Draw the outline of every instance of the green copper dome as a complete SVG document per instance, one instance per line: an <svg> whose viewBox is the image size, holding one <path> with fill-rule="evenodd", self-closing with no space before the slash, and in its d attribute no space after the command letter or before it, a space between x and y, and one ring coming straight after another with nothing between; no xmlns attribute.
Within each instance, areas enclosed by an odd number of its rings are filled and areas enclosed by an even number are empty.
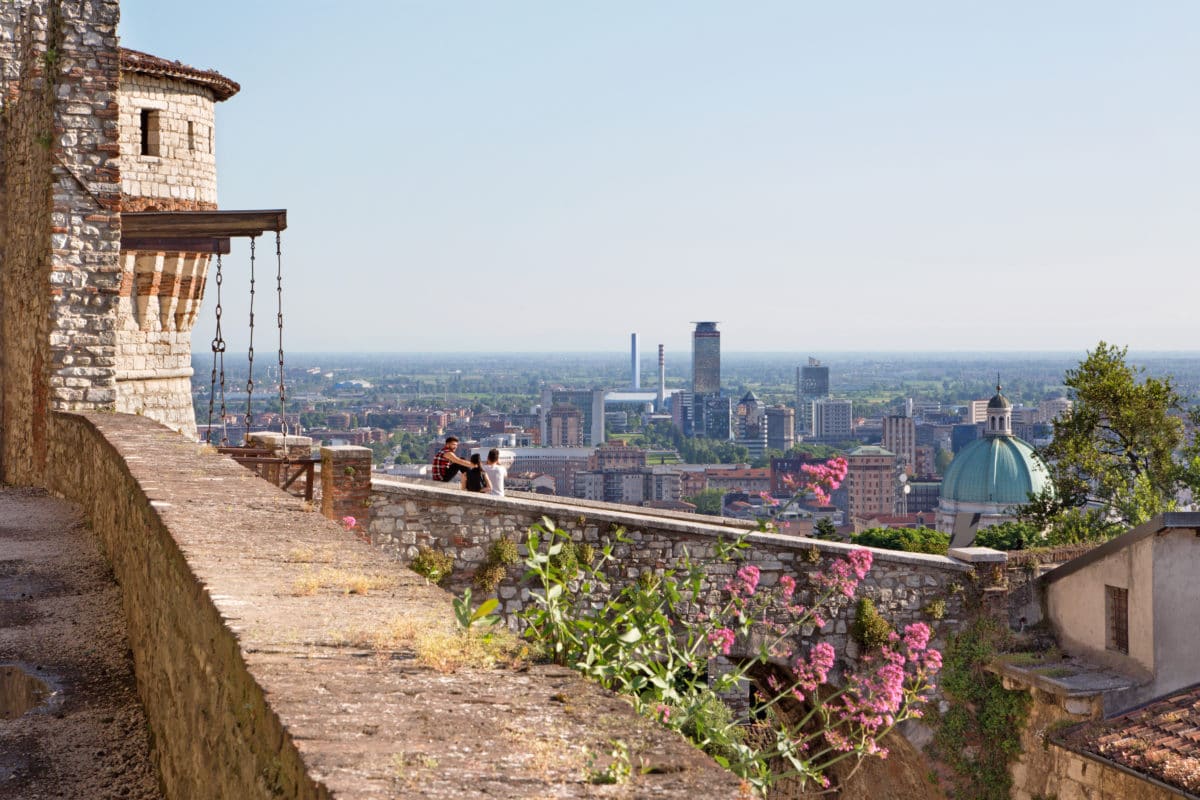
<svg viewBox="0 0 1200 800"><path fill-rule="evenodd" d="M1030 494L1038 494L1051 485L1048 468L1030 445L1019 438L1011 436L989 436L972 442L962 449L946 470L941 491L941 498L968 503L989 503L1015 505L1027 503Z"/></svg>

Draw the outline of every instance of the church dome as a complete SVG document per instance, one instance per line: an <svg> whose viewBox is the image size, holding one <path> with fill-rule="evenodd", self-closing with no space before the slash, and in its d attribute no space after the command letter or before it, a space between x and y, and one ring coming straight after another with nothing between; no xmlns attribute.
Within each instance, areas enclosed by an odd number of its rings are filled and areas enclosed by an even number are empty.
<svg viewBox="0 0 1200 800"><path fill-rule="evenodd" d="M962 449L949 465L944 476L941 492L942 499L964 503L988 503L1006 505L1019 505L1028 502L1029 496L1038 494L1052 485L1047 465L1027 442L1013 436L990 436L972 442Z"/></svg>

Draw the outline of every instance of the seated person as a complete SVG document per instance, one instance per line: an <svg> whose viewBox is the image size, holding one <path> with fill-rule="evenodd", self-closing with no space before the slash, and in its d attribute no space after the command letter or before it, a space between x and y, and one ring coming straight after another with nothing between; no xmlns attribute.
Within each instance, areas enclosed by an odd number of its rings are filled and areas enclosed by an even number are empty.
<svg viewBox="0 0 1200 800"><path fill-rule="evenodd" d="M451 480L460 472L465 472L472 466L470 462L456 455L455 451L460 440L453 435L446 438L444 447L434 456L432 463L432 477L433 481L447 482Z"/></svg>

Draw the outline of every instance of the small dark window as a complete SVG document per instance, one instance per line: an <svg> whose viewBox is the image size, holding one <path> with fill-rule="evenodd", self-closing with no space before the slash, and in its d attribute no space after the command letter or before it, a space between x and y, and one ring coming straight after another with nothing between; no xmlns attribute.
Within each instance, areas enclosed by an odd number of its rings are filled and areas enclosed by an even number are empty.
<svg viewBox="0 0 1200 800"><path fill-rule="evenodd" d="M159 112L151 109L142 109L140 122L141 148L141 154L145 156L158 156L160 152Z"/></svg>
<svg viewBox="0 0 1200 800"><path fill-rule="evenodd" d="M1128 637L1128 589L1106 586L1106 617L1107 637L1106 648L1128 654L1129 650Z"/></svg>
<svg viewBox="0 0 1200 800"><path fill-rule="evenodd" d="M187 121L187 139L189 152L195 152L194 128L193 121Z"/></svg>

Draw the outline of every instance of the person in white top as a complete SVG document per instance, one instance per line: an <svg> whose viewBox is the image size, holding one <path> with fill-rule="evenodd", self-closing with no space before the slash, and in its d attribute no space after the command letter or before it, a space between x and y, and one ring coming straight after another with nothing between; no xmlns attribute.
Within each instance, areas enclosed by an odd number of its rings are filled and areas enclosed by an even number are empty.
<svg viewBox="0 0 1200 800"><path fill-rule="evenodd" d="M487 462L482 468L488 477L490 484L490 488L487 493L494 495L503 496L505 493L505 480L507 473L506 469L499 462L499 458L500 454L498 449L493 448L488 452Z"/></svg>

